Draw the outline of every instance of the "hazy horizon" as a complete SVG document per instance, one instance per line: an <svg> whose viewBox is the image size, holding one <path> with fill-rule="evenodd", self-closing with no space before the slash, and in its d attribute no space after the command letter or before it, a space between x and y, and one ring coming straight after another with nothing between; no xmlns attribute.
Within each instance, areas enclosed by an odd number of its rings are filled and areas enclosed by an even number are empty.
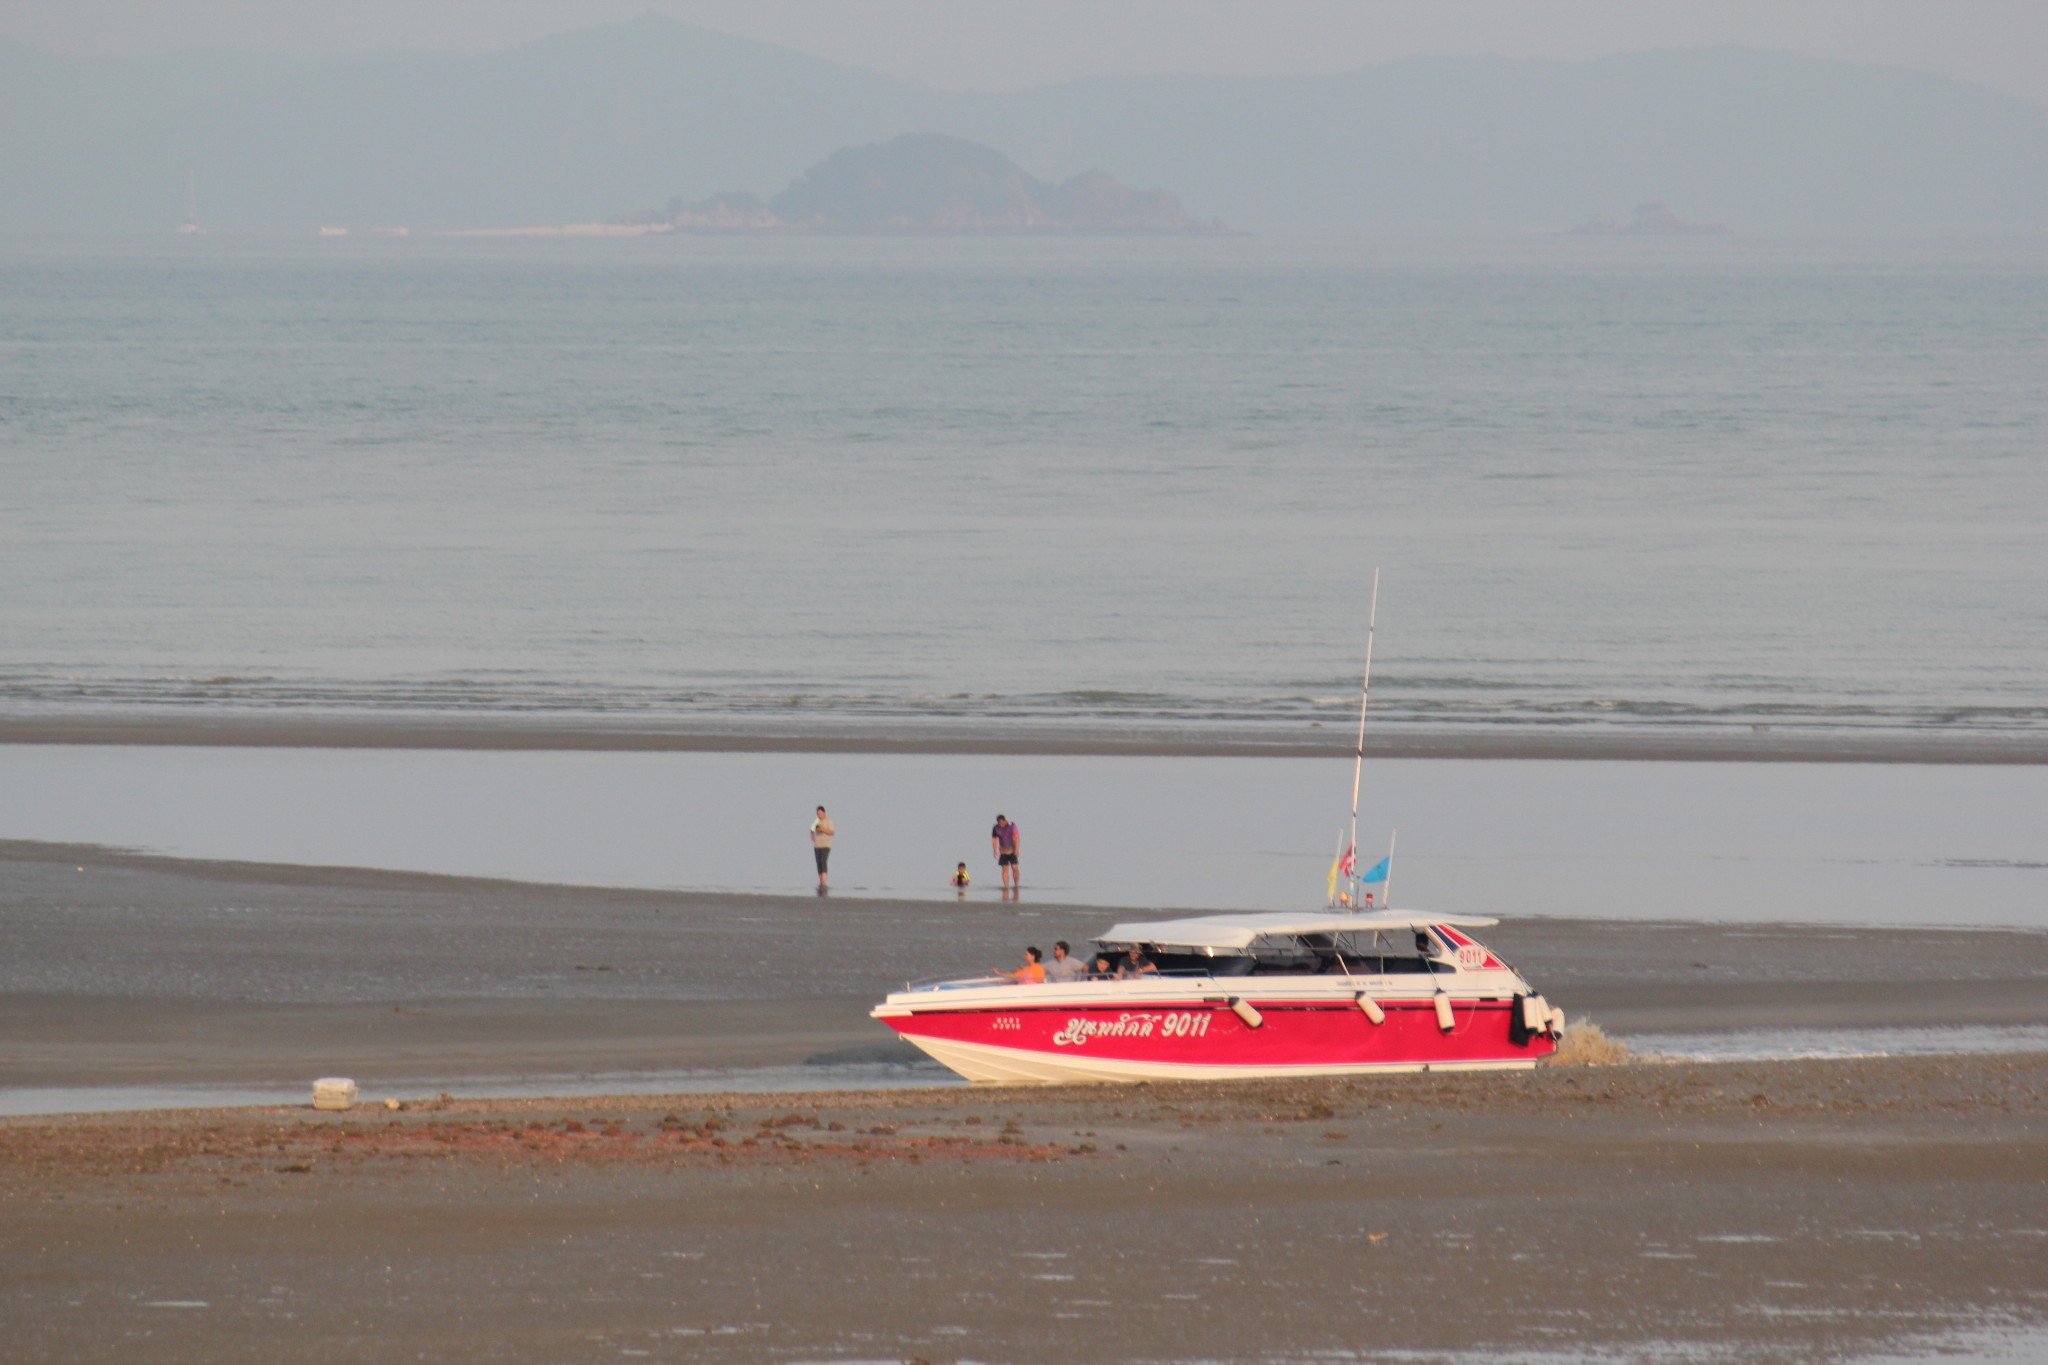
<svg viewBox="0 0 2048 1365"><path fill-rule="evenodd" d="M196 181L201 217L214 227L404 224L415 228L489 228L606 221L741 190L770 197L837 150L927 131L979 143L1047 182L1098 171L1140 192L1165 191L1196 217L1255 232L1421 235L1556 232L1656 201L1684 220L1770 234L2037 234L2048 221L2048 109L1946 77L1734 45L1586 59L1405 58L1327 77L1105 77L1008 95L959 95L775 44L648 13L489 54L299 57L213 51L141 58L62 58L12 44L0 48L0 88L9 88L12 125L0 131L0 223L11 228L141 226L183 214Z"/></svg>
<svg viewBox="0 0 2048 1365"><path fill-rule="evenodd" d="M486 54L651 13L953 93L1011 93L1097 76L1193 75L1258 77L1325 76L1417 56L1491 56L1521 60L1573 61L1662 49L1737 45L1805 57L1891 67L1962 80L2048 108L2048 7L2012 0L1979 0L1965 5L1912 0L1786 6L1742 1L1713 7L1569 0L1538 7L1494 0L1364 6L1321 0L1254 8L1214 0L1123 0L1110 6L1067 0L871 0L823 7L789 0L445 0L430 7L379 0L342 7L284 0L171 0L139 9L120 0L27 1L0 12L0 38L67 55L142 57L209 48L312 57L391 53Z"/></svg>

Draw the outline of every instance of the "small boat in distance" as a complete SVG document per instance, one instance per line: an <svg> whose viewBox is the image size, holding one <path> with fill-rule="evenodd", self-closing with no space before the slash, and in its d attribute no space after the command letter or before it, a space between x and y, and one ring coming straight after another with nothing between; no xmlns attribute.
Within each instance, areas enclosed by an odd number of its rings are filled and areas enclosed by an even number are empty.
<svg viewBox="0 0 2048 1365"><path fill-rule="evenodd" d="M1010 1083L1337 1076L1401 1071L1521 1069L1554 1052L1564 1018L1512 968L1465 931L1497 924L1497 920L1400 910L1358 913L1360 883L1388 884L1393 851L1361 878L1356 865L1358 813L1378 579L1374 573L1349 832L1329 873L1329 906L1321 912L1223 914L1115 925L1097 938L1096 970L1075 981L1029 983L989 976L912 982L870 1011L908 1041L972 1082Z"/></svg>
<svg viewBox="0 0 2048 1365"><path fill-rule="evenodd" d="M194 236L205 235L207 230L199 220L196 209L196 175L188 175L188 213L186 218L177 230L179 236Z"/></svg>
<svg viewBox="0 0 2048 1365"><path fill-rule="evenodd" d="M1326 1076L1433 1070L1526 1069L1553 1051L1564 1020L1520 975L1465 931L1495 924L1495 919L1384 911L1358 914L1253 913L1119 924L1099 936L1100 960L1120 969L1066 984L1020 984L998 976L917 982L887 996L871 1013L930 1056L973 1082L1038 1083Z"/></svg>

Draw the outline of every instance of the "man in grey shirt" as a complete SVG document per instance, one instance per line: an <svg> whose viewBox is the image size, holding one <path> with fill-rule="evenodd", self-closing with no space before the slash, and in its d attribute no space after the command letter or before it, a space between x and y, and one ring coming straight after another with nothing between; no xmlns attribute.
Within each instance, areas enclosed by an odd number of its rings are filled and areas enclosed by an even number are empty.
<svg viewBox="0 0 2048 1365"><path fill-rule="evenodd" d="M1071 956L1068 943L1064 941L1057 941L1054 947L1052 960L1045 964L1046 981L1050 984L1070 983L1082 979L1085 974L1083 964Z"/></svg>

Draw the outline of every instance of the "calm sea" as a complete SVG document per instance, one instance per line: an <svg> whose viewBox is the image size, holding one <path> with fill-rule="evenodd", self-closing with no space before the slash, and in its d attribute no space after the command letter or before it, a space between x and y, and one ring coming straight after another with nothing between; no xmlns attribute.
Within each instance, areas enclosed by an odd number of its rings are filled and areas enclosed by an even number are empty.
<svg viewBox="0 0 2048 1365"><path fill-rule="evenodd" d="M978 720L1293 726L1353 709L1371 567L1385 566L1373 704L1398 723L1808 727L1994 733L2048 728L2048 239L1940 244L1561 239L1484 244L973 240L245 241L214 237L124 244L0 243L0 710L13 714L222 709L581 714L740 724Z"/></svg>

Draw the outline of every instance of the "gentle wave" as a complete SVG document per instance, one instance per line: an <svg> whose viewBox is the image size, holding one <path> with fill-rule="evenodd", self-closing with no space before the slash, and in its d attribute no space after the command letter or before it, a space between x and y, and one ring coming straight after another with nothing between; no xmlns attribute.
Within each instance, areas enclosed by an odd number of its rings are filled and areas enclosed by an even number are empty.
<svg viewBox="0 0 2048 1365"><path fill-rule="evenodd" d="M0 710L18 713L270 711L635 717L748 726L973 723L1273 727L1353 724L1373 565L1383 566L1373 707L1387 721L1461 729L1863 732L1988 736L2046 733L2048 439L2048 242L1873 245L1811 242L1320 244L1221 239L1199 243L669 242L617 254L425 241L367 256L254 244L0 245L0 348L9 358L0 421Z"/></svg>
<svg viewBox="0 0 2048 1365"><path fill-rule="evenodd" d="M944 693L758 686L678 688L612 685L587 680L492 677L399 681L235 677L0 675L0 716L226 714L590 718L745 724L767 721L960 721L1287 729L1345 724L1358 713L1356 696L1197 694L1078 689L1039 693ZM1371 698L1374 723L1439 728L1778 730L1815 734L1868 733L2018 734L2048 728L2048 706L1922 706L1857 703L1715 702L1613 698L1501 695L1482 700L1404 692L1382 684ZM1501 683L1448 679L1451 690L1505 689Z"/></svg>

